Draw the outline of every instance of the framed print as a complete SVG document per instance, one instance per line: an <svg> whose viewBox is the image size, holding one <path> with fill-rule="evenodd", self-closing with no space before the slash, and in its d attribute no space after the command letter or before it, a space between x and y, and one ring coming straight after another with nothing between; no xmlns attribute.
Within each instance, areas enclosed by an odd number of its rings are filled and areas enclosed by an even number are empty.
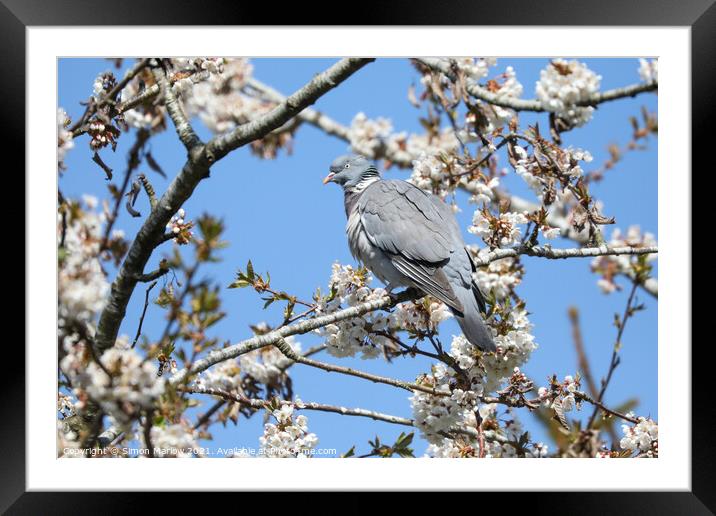
<svg viewBox="0 0 716 516"><path fill-rule="evenodd" d="M518 499L534 509L534 497L560 496L559 506L570 513L627 513L651 507L657 513L711 514L714 450L706 420L708 361L691 341L691 161L707 149L715 11L710 2L608 4L507 2L500 5L360 9L350 27L290 19L281 11L269 19L258 7L155 3L136 10L4 1L2 15L6 68L4 115L10 152L26 159L26 346L7 371L8 422L3 427L3 508L12 513L72 512L61 501L72 492L109 492L116 512L132 511L139 491L529 491ZM87 508L105 509L108 498L82 493Z"/></svg>

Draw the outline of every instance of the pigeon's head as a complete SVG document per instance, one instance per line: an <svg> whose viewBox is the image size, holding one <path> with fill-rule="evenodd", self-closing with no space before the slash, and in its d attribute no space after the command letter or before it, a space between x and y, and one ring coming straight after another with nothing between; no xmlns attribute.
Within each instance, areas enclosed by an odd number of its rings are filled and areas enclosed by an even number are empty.
<svg viewBox="0 0 716 516"><path fill-rule="evenodd" d="M337 158L333 161L329 169L329 173L323 180L324 184L331 182L337 183L345 190L351 190L358 187L362 187L380 178L379 172L371 161L365 157L360 155L345 155Z"/></svg>

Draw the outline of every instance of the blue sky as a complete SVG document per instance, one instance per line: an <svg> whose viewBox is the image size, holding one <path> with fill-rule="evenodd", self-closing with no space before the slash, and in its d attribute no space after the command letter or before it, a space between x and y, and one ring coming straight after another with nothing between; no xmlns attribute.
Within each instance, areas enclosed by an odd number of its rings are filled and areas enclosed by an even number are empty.
<svg viewBox="0 0 716 516"><path fill-rule="evenodd" d="M292 153L270 161L257 159L245 148L236 150L213 167L210 179L202 182L184 207L190 219L206 212L224 219L229 247L221 251L222 263L207 265L201 273L224 287L233 279L236 269L251 259L257 271L270 271L273 286L308 299L318 286L325 288L333 261L354 264L346 243L342 194L335 185L323 186L320 182L333 158L346 152L347 144L307 125L297 132ZM554 372L561 378L578 370L567 312L569 305L579 308L587 353L597 381L607 371L616 330L612 324L614 313L623 313L627 291L604 296L589 269L589 258L555 261L526 257L526 275L518 290L526 302L539 348L524 369L540 386ZM418 119L424 113L408 103L406 90L420 78L406 59L378 59L319 100L314 107L347 126L360 110L370 117L389 117L396 131L422 132ZM657 235L657 140L652 136L646 149L629 153L592 188L593 195L605 202L604 214L614 217L622 230L635 223ZM630 320L623 339L622 361L612 380L605 400L615 406L632 397L640 400L635 412L657 418L657 302L641 290L637 296L648 308ZM304 400L357 407L411 417L408 392L298 365L291 369L296 394ZM607 146L612 143L623 145L631 139L630 115L639 118L642 105L656 113L657 95L647 94L601 105L588 125L563 134L564 144L589 149L595 160L584 169L598 168L608 157ZM367 442L377 434L388 444L407 428L365 419L306 411L310 429L318 435L320 448L336 448L339 454L355 445L358 453L370 451ZM281 321L280 307L264 310L257 294L250 289L234 290L223 289L223 308L229 315L213 328L215 334L234 343L251 335L248 326L262 320L274 325ZM75 121L84 109L79 103L91 95L93 78L113 65L102 59L61 59L58 63L59 84L58 103ZM106 198L107 190L103 172L92 162L87 137L83 135L64 159L68 169L59 183L66 197L74 198L87 193ZM254 76L283 93L293 92L336 59L255 59ZM323 353L316 358L410 381L431 367L423 358L398 359L389 364L382 360L336 359ZM602 90L638 82L638 59L582 59L602 77ZM249 420L242 419L237 426L213 426L214 447L257 447L263 419L258 415ZM151 152L171 179L182 166L186 152L171 128L151 139ZM534 85L548 59L498 59L495 75L511 64L524 88L523 97L534 97ZM144 298L142 289L136 289L120 332L134 336ZM115 153L105 148L101 156L112 169L123 170L132 135L122 135ZM144 324L144 334L156 340L163 328L165 311L150 305ZM474 209L461 194L457 199L463 210L458 216L467 243L483 243L466 231ZM124 210L116 226L131 237L139 228L141 219L132 219ZM511 173L502 183L514 193L533 199L520 178ZM520 114L521 128L538 121L541 127L548 128L547 114ZM547 439L544 432L525 412L519 411L534 440ZM169 184L143 164L139 169L150 177L158 194ZM439 330L444 343L459 331L454 321L446 321ZM303 350L321 341L316 335L299 336ZM170 247L156 251L146 268L151 271ZM385 176L406 179L410 172L391 169ZM212 134L195 119L195 129L206 140ZM427 444L416 436L413 447L420 456ZM149 208L141 196L137 208L145 215ZM588 418L590 411L586 408L572 417ZM570 242L552 241L554 246L571 247ZM121 77L128 62L116 75Z"/></svg>

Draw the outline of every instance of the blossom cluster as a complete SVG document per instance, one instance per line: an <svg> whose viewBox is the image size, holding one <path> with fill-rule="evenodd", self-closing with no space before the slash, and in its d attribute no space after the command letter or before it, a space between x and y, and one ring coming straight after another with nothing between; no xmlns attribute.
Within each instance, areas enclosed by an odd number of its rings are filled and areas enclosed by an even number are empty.
<svg viewBox="0 0 716 516"><path fill-rule="evenodd" d="M127 110L123 112L123 117L126 124L130 127L138 129L143 129L155 133L162 131L166 126L165 121L166 109L163 103L145 102L131 109ZM121 91L119 99L121 103L125 103L135 98L143 92L145 88L154 84L154 79L149 73L148 76L142 75L135 76Z"/></svg>
<svg viewBox="0 0 716 516"><path fill-rule="evenodd" d="M102 236L102 228L106 215L97 211L97 198L90 196L84 196L84 210L78 203L64 215L59 212L57 221L58 243L62 245L58 275L58 312L61 328L75 320L85 323L91 321L96 313L103 309L109 289L109 284L100 264L99 255Z"/></svg>
<svg viewBox="0 0 716 516"><path fill-rule="evenodd" d="M294 416L294 406L301 409L302 402L298 399L292 404L284 404L270 412L275 419L276 423L267 423L264 427L264 432L259 440L261 448L261 455L270 458L285 458L289 457L300 458L306 458L310 456L311 452L316 446L318 439L316 435L308 431L308 420L306 416L300 415Z"/></svg>
<svg viewBox="0 0 716 516"><path fill-rule="evenodd" d="M476 203L481 202L488 203L495 198L494 189L499 186L499 177L486 178L480 174L471 174L465 165L459 160L455 154L442 152L435 154L429 154L422 151L419 156L412 161L412 173L408 181L418 187L434 194L444 200L455 191L458 186L462 187L471 194L470 202ZM457 210L457 206L453 204L453 209Z"/></svg>
<svg viewBox="0 0 716 516"><path fill-rule="evenodd" d="M468 342L464 335L454 336L449 354L457 368L441 363L434 364L431 373L421 376L417 382L447 394L443 396L416 391L411 399L411 403L416 424L427 440L433 443L443 438L440 433L456 425L469 425L480 397L496 390L513 374L515 369L523 365L537 346L531 333L531 326L524 310L515 309L509 313L499 326L499 330L492 328L497 351L493 354L485 354Z"/></svg>
<svg viewBox="0 0 716 516"><path fill-rule="evenodd" d="M185 92L190 92L193 87L194 83L213 74L222 74L224 71L225 58L210 58L196 57L194 58L173 58L171 61L174 71L169 74L168 78L171 84L172 90L176 93L181 94Z"/></svg>
<svg viewBox="0 0 716 516"><path fill-rule="evenodd" d="M202 450L198 442L198 432L192 428L189 423L183 420L179 423L173 424L156 425L151 427L150 434L151 443L145 443L146 446L152 445L154 457L177 457L182 458L186 457L201 456Z"/></svg>
<svg viewBox="0 0 716 516"><path fill-rule="evenodd" d="M120 426L127 427L140 414L141 410L153 407L158 398L165 392L165 380L157 376L156 367L128 346L125 338L118 340L116 345L106 351L95 361L89 348L90 343L84 339L74 342L70 339L65 339L65 355L60 362L60 369L71 380L74 394L79 401L77 407L82 409L89 398L98 403L104 412L112 417Z"/></svg>
<svg viewBox="0 0 716 516"><path fill-rule="evenodd" d="M476 281L481 292L485 294L492 293L498 300L506 298L522 281L522 270L516 258L510 257L492 261L485 267L479 267L473 275L474 280ZM468 246L469 251L479 259L490 253L489 248L484 248L477 250L475 246Z"/></svg>
<svg viewBox="0 0 716 516"><path fill-rule="evenodd" d="M363 112L359 112L354 117L349 128L347 136L353 151L357 153L372 157L377 156L380 149L387 145L387 139L391 135L393 127L389 120L381 117L375 120L368 118Z"/></svg>
<svg viewBox="0 0 716 516"><path fill-rule="evenodd" d="M257 381L267 385L273 385L278 383L285 370L293 362L274 346L266 346L266 347L254 350L241 356L239 360L242 372L246 373ZM294 352L301 353L301 344L292 336L284 337L284 340Z"/></svg>
<svg viewBox="0 0 716 516"><path fill-rule="evenodd" d="M108 116L109 110L107 104L98 106L97 113L94 117L90 119L87 128L87 133L90 137L89 145L91 149L95 151L105 147L110 144L113 150L116 148L116 140L120 134L120 130L111 123ZM117 84L117 80L112 72L106 71L97 76L93 84L93 101L98 104L104 99ZM116 120L122 124L125 123L123 115L119 115Z"/></svg>
<svg viewBox="0 0 716 516"><path fill-rule="evenodd" d="M575 395L580 386L580 381L579 376L575 377L568 375L560 382L553 378L549 387L540 387L538 390L538 396L543 405L547 408L553 409L563 413L569 412L575 408L580 408L581 402Z"/></svg>
<svg viewBox="0 0 716 516"><path fill-rule="evenodd" d="M359 112L354 117L348 130L347 136L352 151L373 158L388 156L395 160L410 162L432 156L448 155L458 148L459 142L452 128L447 128L427 134L418 134L403 132L394 133L391 121L385 118L370 119L363 112Z"/></svg>
<svg viewBox="0 0 716 516"><path fill-rule="evenodd" d="M601 77L589 69L586 65L575 60L568 61L563 59L554 59L540 74L540 78L536 85L536 96L545 108L553 112L572 126L581 126L591 119L594 108L590 106L580 107L575 104L586 100L599 91Z"/></svg>
<svg viewBox="0 0 716 516"><path fill-rule="evenodd" d="M448 318L452 317L452 313L445 304L430 297L430 295L418 300L398 304L389 317L389 327L394 330L404 330L413 335L421 335L432 334L436 332L439 324Z"/></svg>
<svg viewBox="0 0 716 516"><path fill-rule="evenodd" d="M592 259L591 270L601 276L597 284L604 293L608 294L622 289L615 280L619 274L632 275L643 271L649 264L657 259L656 254L641 255L598 256ZM649 232L643 233L638 225L631 225L624 234L619 228L615 228L608 243L610 247L630 246L635 248L657 246L656 236Z"/></svg>
<svg viewBox="0 0 716 516"><path fill-rule="evenodd" d="M263 102L246 95L242 91L253 73L253 67L247 59L242 58L225 59L220 70L218 66L215 73L210 73L207 79L182 90L182 95L187 112L191 115L198 115L202 121L212 132L221 133L231 130L261 113L268 111L273 107L270 103Z"/></svg>
<svg viewBox="0 0 716 516"><path fill-rule="evenodd" d="M175 235L173 238L176 243L182 245L189 243L193 235L191 231L194 225L193 222L185 220L186 213L184 209L180 208L167 224L166 229Z"/></svg>
<svg viewBox="0 0 716 516"><path fill-rule="evenodd" d="M474 141L481 135L490 135L503 128L515 118L516 114L514 110L493 104L478 100L473 110L469 111L466 116L467 125L475 129L466 133L466 140ZM495 95L498 100L513 99L521 97L523 90L523 86L517 79L515 70L511 67L507 67L504 72L493 79L487 81L486 90Z"/></svg>
<svg viewBox="0 0 716 516"><path fill-rule="evenodd" d="M225 360L202 372L195 378L194 383L197 387L221 390L231 392L237 391L241 384L241 368L236 360Z"/></svg>
<svg viewBox="0 0 716 516"><path fill-rule="evenodd" d="M497 216L492 215L485 207L484 209L475 211L473 217L472 225L468 227L468 232L480 236L491 247L505 247L519 242L520 238L522 234L519 226L528 223L526 213L514 212L507 212L501 213Z"/></svg>
<svg viewBox="0 0 716 516"><path fill-rule="evenodd" d="M58 146L57 155L58 168L62 169L65 156L68 150L72 149L74 147L73 136L71 132L67 129L70 123L70 119L64 109L58 107L57 112L57 137L58 139L57 148Z"/></svg>
<svg viewBox="0 0 716 516"><path fill-rule="evenodd" d="M639 453L639 456L648 457L658 457L658 426L656 422L649 418L639 417L636 425L622 424L622 431L624 435L620 441L620 447L625 450ZM634 417L632 413L627 416Z"/></svg>
<svg viewBox="0 0 716 516"><path fill-rule="evenodd" d="M340 321L315 330L319 335L325 338L328 353L337 357L352 357L358 355L365 360L379 356L384 346L392 347L390 340L384 336L375 334L378 332L387 332L389 328L389 317L385 312L377 311L355 318ZM371 289L368 285L372 279L367 270L362 268L356 269L349 265L343 266L335 262L332 267L332 273L329 283L330 295L318 299L318 313L326 314L373 300L381 299L387 294L383 288Z"/></svg>
<svg viewBox="0 0 716 516"><path fill-rule="evenodd" d="M488 76L490 68L495 66L497 63L497 58L484 58L462 57L457 57L450 60L455 63L459 70L465 74L469 78L475 81L479 81Z"/></svg>
<svg viewBox="0 0 716 516"><path fill-rule="evenodd" d="M105 71L96 77L93 83L93 97L95 102L101 101L104 97L117 83L115 76L111 71Z"/></svg>
<svg viewBox="0 0 716 516"><path fill-rule="evenodd" d="M649 60L640 58L638 72L643 82L650 83L658 82L658 60L656 59Z"/></svg>
<svg viewBox="0 0 716 516"><path fill-rule="evenodd" d="M544 143L539 150L530 155L526 149L516 144L510 147L512 163L516 172L543 202L550 204L554 199L550 197L550 180L552 176L574 180L583 176L584 172L579 162L590 163L593 159L591 152L578 148L570 148L563 149L555 145Z"/></svg>
<svg viewBox="0 0 716 516"><path fill-rule="evenodd" d="M479 410L483 423L483 428L494 428L498 426L498 420L504 421L499 433L510 442L502 442L486 439L484 444L484 458L513 458L519 456L523 456L527 458L542 458L547 456L549 450L547 445L541 442L531 443L518 450L516 445L525 433L523 425L515 415L508 410L503 417L498 419L497 404L482 404ZM465 435L460 435L455 438L441 437L430 443L426 451L426 456L434 458L475 458L480 457L480 444L476 437ZM474 425L474 412L471 416Z"/></svg>

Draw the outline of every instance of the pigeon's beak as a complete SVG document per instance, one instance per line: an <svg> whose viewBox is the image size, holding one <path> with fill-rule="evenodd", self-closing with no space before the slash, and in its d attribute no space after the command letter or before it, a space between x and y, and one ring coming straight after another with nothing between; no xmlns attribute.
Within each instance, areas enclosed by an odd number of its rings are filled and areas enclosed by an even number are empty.
<svg viewBox="0 0 716 516"><path fill-rule="evenodd" d="M323 183L324 185L330 182L332 182L335 175L335 173L331 172L323 179Z"/></svg>

